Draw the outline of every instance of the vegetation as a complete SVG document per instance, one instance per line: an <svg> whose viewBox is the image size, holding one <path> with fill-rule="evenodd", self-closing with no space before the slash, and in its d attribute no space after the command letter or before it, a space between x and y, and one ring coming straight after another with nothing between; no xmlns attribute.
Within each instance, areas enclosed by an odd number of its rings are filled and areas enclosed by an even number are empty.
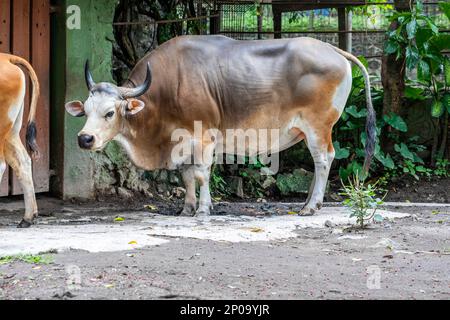
<svg viewBox="0 0 450 320"><path fill-rule="evenodd" d="M357 225L362 229L369 223L374 220L378 222L382 221L383 217L376 213L379 206L383 204L383 200L376 196L382 191L378 187L378 181L373 184L369 184L365 185L362 179L361 180L357 174L353 178L348 180L348 186L342 183L343 189L342 195L348 198L344 200L343 204L348 207L351 211L350 217L356 217Z"/></svg>
<svg viewBox="0 0 450 320"><path fill-rule="evenodd" d="M337 9L318 9L316 10L298 11L288 12L284 13L282 19L283 31L288 32L292 32L310 30L320 31L327 30L336 30L338 26ZM359 7L355 7L351 9L353 13L352 24L353 30L382 29L387 29L390 23L389 15L393 9L392 5L368 5ZM249 5L244 15L243 25L244 31L257 31L257 16L262 14L262 31L267 32L273 31L272 15L270 5L263 5L261 10L258 9L258 4ZM430 18L438 27L447 27L447 22L444 13L439 13ZM233 5L224 5L223 12L232 11ZM372 2L382 2L378 0ZM224 27L227 28L226 22ZM224 19L227 19L227 14ZM232 20L231 15L229 19Z"/></svg>
<svg viewBox="0 0 450 320"><path fill-rule="evenodd" d="M24 255L6 256L0 257L0 265L12 263L18 261L27 263L32 264L40 265L45 264L49 264L53 262L53 260L52 256L48 255L36 255L26 254L28 255Z"/></svg>

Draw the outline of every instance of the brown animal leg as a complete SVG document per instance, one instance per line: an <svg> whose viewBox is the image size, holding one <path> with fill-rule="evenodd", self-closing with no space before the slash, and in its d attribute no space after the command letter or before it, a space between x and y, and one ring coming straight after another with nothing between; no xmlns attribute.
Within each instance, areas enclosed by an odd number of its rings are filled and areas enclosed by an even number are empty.
<svg viewBox="0 0 450 320"><path fill-rule="evenodd" d="M209 185L210 180L210 176L211 166L197 166L195 173L195 176L200 186L200 192L199 207L196 212L196 216L208 216L210 213L210 209L212 208L212 204Z"/></svg>
<svg viewBox="0 0 450 320"><path fill-rule="evenodd" d="M32 223L35 217L37 217L38 211L35 195L32 174L32 163L30 158L20 139L18 136L15 136L6 141L5 150L6 161L15 172L21 185L24 194L25 206L25 213L24 218L18 227L23 228L29 227Z"/></svg>
<svg viewBox="0 0 450 320"><path fill-rule="evenodd" d="M192 216L195 214L196 206L196 201L195 178L195 170L194 166L187 166L182 169L182 176L184 184L186 189L185 202L183 210L181 212L181 216Z"/></svg>

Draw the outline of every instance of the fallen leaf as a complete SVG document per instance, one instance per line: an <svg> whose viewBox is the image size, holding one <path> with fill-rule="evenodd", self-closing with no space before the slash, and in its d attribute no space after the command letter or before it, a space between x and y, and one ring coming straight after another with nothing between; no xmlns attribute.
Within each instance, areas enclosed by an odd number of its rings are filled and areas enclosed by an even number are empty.
<svg viewBox="0 0 450 320"><path fill-rule="evenodd" d="M290 212L289 210L288 215L297 215L297 212L291 211Z"/></svg>
<svg viewBox="0 0 450 320"><path fill-rule="evenodd" d="M152 205L145 205L144 208L152 211L156 211L158 210L156 206Z"/></svg>
<svg viewBox="0 0 450 320"><path fill-rule="evenodd" d="M122 222L126 220L122 217L117 217L113 220L116 222Z"/></svg>
<svg viewBox="0 0 450 320"><path fill-rule="evenodd" d="M131 241L127 244L133 245L137 245L137 241L133 240L134 241Z"/></svg>
<svg viewBox="0 0 450 320"><path fill-rule="evenodd" d="M116 285L112 284L107 284L106 283L105 288L112 288Z"/></svg>
<svg viewBox="0 0 450 320"><path fill-rule="evenodd" d="M263 232L265 231L261 228L256 227L252 228L251 227L250 232L258 233Z"/></svg>

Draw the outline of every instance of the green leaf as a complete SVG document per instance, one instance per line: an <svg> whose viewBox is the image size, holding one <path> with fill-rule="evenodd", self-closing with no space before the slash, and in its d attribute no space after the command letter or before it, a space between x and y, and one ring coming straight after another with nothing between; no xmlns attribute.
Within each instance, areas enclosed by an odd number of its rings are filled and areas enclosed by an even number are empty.
<svg viewBox="0 0 450 320"><path fill-rule="evenodd" d="M439 52L441 51L450 49L450 34L448 34L440 33L440 34L433 36L430 40L430 42L432 46L435 50Z"/></svg>
<svg viewBox="0 0 450 320"><path fill-rule="evenodd" d="M393 160L389 154L388 154L385 156L380 153L380 154L375 155L375 158L385 167L389 169L393 169L395 168L395 164L394 164Z"/></svg>
<svg viewBox="0 0 450 320"><path fill-rule="evenodd" d="M440 9L443 11L447 18L448 19L450 20L450 3L448 2L440 2L439 5Z"/></svg>
<svg viewBox="0 0 450 320"><path fill-rule="evenodd" d="M425 94L424 93L424 89L418 87L406 86L404 95L405 97L406 98L414 100L426 100L427 98Z"/></svg>
<svg viewBox="0 0 450 320"><path fill-rule="evenodd" d="M418 12L422 12L424 8L423 5L422 1L418 0L416 2L416 11Z"/></svg>
<svg viewBox="0 0 450 320"><path fill-rule="evenodd" d="M359 111L357 111L357 107L355 105L349 106L351 107L346 108L346 112L352 116L356 118L361 118L367 116L367 110L365 109L363 109Z"/></svg>
<svg viewBox="0 0 450 320"><path fill-rule="evenodd" d="M446 95L445 93L442 99L443 106L447 109L447 110L450 115L450 93L446 93Z"/></svg>
<svg viewBox="0 0 450 320"><path fill-rule="evenodd" d="M422 81L428 82L431 81L431 77L430 68L429 64L425 61L424 60L420 60L419 62L418 69L418 78Z"/></svg>
<svg viewBox="0 0 450 320"><path fill-rule="evenodd" d="M448 58L447 57L444 61L444 73L445 83L448 85L446 86L450 86L450 59Z"/></svg>
<svg viewBox="0 0 450 320"><path fill-rule="evenodd" d="M431 112L432 116L438 118L443 114L444 110L444 104L441 102L443 101L435 100L432 105L432 109Z"/></svg>
<svg viewBox="0 0 450 320"><path fill-rule="evenodd" d="M392 127L402 132L407 132L408 128L407 129L407 125L405 122L400 116L395 114L391 112L390 114L386 115L383 116L384 121Z"/></svg>
<svg viewBox="0 0 450 320"><path fill-rule="evenodd" d="M418 25L416 20L412 20L406 25L406 29L408 37L409 40L414 39L415 36L417 31Z"/></svg>
<svg viewBox="0 0 450 320"><path fill-rule="evenodd" d="M335 151L335 159L339 160L343 159L347 159L349 157L350 153L348 149L346 148L342 148L340 147L340 143L337 141L333 143L333 144Z"/></svg>
<svg viewBox="0 0 450 320"><path fill-rule="evenodd" d="M396 144L395 143L395 147L394 145L395 151L396 151L402 155L402 157L410 160L414 160L414 156L412 152L409 149L406 144L402 143L400 145Z"/></svg>
<svg viewBox="0 0 450 320"><path fill-rule="evenodd" d="M424 47L433 36L433 33L431 29L429 28L419 28L416 33L416 38L415 36L416 42L418 47Z"/></svg>
<svg viewBox="0 0 450 320"><path fill-rule="evenodd" d="M397 52L398 50L399 52L400 47L398 43L392 40L388 40L385 45L384 52L389 55Z"/></svg>
<svg viewBox="0 0 450 320"><path fill-rule="evenodd" d="M418 62L420 58L419 53L417 47L413 46L408 46L406 49L406 65L409 70L414 69L417 65Z"/></svg>

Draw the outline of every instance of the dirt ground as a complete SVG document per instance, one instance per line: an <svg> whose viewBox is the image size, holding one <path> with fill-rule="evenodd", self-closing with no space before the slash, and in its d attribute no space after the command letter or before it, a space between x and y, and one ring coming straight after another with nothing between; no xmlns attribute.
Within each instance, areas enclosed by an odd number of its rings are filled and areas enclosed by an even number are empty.
<svg viewBox="0 0 450 320"><path fill-rule="evenodd" d="M320 227L292 228L293 236L283 239L273 239L258 241L222 241L185 236L158 236L164 243L130 249L106 252L89 252L85 250L73 250L48 253L50 264L32 264L16 261L0 265L0 299L317 299L450 299L450 205L410 206L396 204L385 207L390 211L405 212L410 216L398 219L387 219L363 231L357 231L344 225L336 225L329 221ZM156 209L150 215L142 211L142 203L114 204L103 203L65 204L60 201L43 197L39 202L42 215L35 229L62 228L115 227L118 222L113 220L118 216L124 217L123 225L142 226L148 225L149 217L158 219L160 215L173 215L179 204L153 203ZM253 219L282 219L291 210L298 209L299 204L271 203L217 203L213 218L228 217L249 217ZM16 199L0 202L0 235L12 232L18 236L7 236L12 245L16 245L21 235L16 232L33 232L33 230L16 231L14 227L21 217ZM181 218L164 216L165 221L176 221ZM309 217L294 217L302 220ZM208 228L207 222L201 228ZM96 231L92 229L93 240Z"/></svg>

